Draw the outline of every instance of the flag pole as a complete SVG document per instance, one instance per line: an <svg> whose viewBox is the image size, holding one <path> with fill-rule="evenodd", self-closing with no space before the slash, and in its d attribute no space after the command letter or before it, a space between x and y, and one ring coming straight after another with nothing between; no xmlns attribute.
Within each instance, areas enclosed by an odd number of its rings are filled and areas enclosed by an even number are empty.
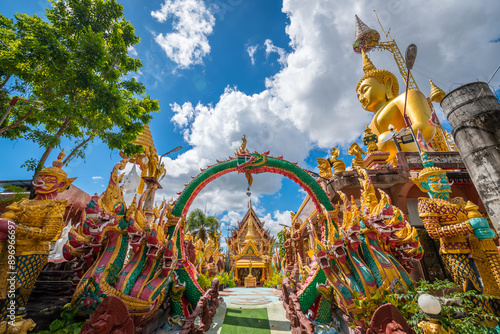
<svg viewBox="0 0 500 334"><path fill-rule="evenodd" d="M406 125L409 128L414 141L415 142L420 156L421 156L422 152L418 142L415 134L412 128L412 124L410 119L406 113L407 105L407 99L409 87L409 81L410 71L415 61L417 53L417 48L415 44L410 44L406 50L405 57L407 68L407 76L405 82L405 97L403 117Z"/></svg>

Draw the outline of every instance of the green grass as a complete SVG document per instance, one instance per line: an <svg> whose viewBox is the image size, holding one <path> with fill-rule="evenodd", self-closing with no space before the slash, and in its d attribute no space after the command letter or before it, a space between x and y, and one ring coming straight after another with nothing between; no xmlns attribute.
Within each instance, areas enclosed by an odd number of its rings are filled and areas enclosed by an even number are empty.
<svg viewBox="0 0 500 334"><path fill-rule="evenodd" d="M225 317L221 332L221 334L270 334L270 330L267 312L267 308L251 309L227 308Z"/></svg>

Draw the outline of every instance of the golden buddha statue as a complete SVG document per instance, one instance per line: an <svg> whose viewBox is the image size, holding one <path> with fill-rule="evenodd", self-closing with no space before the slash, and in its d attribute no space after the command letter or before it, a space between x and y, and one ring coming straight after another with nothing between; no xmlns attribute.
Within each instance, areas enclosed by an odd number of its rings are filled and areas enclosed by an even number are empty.
<svg viewBox="0 0 500 334"><path fill-rule="evenodd" d="M391 140L383 142L383 139L391 132L389 128L391 124L395 129L400 130L408 127L404 119L405 93L399 95L399 85L395 75L386 70L377 70L363 51L363 69L365 74L359 82L356 88L357 95L363 109L375 113L369 126L373 134L378 135L378 141L377 145L380 151L390 153L388 160L393 159L397 152L396 144ZM418 90L408 90L406 113L410 121L415 134L420 130L426 142L430 142L433 138L437 129L428 123L431 115L431 111L427 100L423 93ZM417 151L416 144L413 142L408 144L401 144L401 151Z"/></svg>

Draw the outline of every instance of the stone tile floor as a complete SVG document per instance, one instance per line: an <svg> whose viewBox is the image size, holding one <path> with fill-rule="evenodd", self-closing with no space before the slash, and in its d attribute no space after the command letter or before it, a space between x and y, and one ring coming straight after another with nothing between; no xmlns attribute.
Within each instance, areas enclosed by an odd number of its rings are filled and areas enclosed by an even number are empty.
<svg viewBox="0 0 500 334"><path fill-rule="evenodd" d="M286 317L282 302L278 300L282 291L268 288L227 288L219 293L224 300L219 307L213 321L211 328L207 333L212 334L220 333L224 320L227 308L267 308L268 313L269 325L272 334L279 334L290 333L290 324Z"/></svg>

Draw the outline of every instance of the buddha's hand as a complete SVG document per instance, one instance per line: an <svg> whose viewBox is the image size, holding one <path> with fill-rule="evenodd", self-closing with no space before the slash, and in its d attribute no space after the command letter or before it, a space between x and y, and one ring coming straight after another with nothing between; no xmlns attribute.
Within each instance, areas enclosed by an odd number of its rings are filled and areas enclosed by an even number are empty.
<svg viewBox="0 0 500 334"><path fill-rule="evenodd" d="M468 221L472 228L475 236L479 239L490 239L494 238L496 234L495 234L494 230L490 228L488 222L486 218L472 218L468 220Z"/></svg>

